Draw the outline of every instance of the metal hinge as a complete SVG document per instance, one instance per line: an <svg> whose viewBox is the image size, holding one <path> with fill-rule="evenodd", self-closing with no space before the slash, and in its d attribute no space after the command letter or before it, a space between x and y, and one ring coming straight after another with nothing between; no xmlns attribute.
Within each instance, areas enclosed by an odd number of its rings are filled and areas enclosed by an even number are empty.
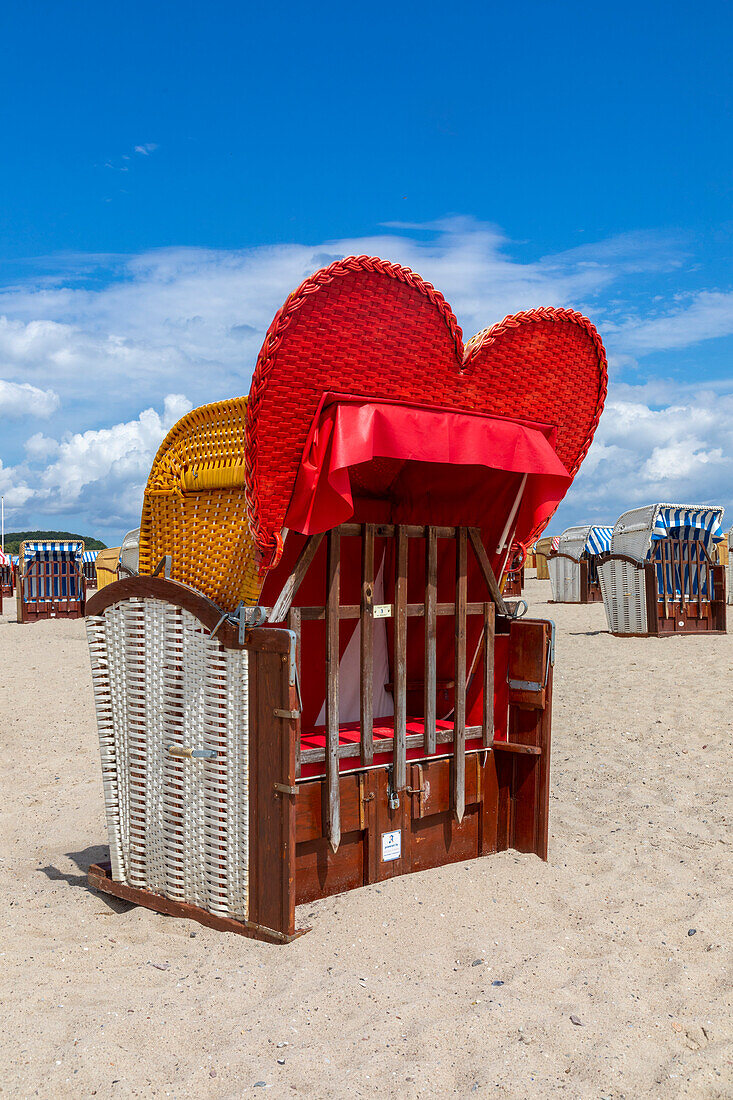
<svg viewBox="0 0 733 1100"><path fill-rule="evenodd" d="M518 691L539 692L544 688L542 683L534 681L529 681L515 680L509 679L508 684L510 690Z"/></svg>
<svg viewBox="0 0 733 1100"><path fill-rule="evenodd" d="M157 576L163 573L165 579L170 579L172 564L172 555L165 555L158 563L153 571L152 576Z"/></svg>
<svg viewBox="0 0 733 1100"><path fill-rule="evenodd" d="M300 715L300 710L294 709L286 709L274 708L273 713L275 717L290 720L296 720Z"/></svg>
<svg viewBox="0 0 733 1100"><path fill-rule="evenodd" d="M297 786L291 786L286 784L275 782L273 785L275 792L284 794L295 795L299 792Z"/></svg>

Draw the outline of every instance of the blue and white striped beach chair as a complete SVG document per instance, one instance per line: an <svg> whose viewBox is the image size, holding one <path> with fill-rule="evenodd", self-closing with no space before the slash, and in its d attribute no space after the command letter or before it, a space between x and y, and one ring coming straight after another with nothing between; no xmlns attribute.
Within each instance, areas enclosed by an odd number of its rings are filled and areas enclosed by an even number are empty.
<svg viewBox="0 0 733 1100"><path fill-rule="evenodd" d="M610 551L599 559L599 577L610 630L616 634L652 634L724 632L726 619L725 569L713 562L712 553L715 543L724 538L722 527L723 508L704 505L675 505L662 503L628 511L620 517L613 529Z"/></svg>
<svg viewBox="0 0 733 1100"><path fill-rule="evenodd" d="M18 622L25 623L41 619L62 617L73 618L82 616L84 612L85 584L82 566L83 562L84 544L82 540L64 542L41 542L29 541L21 544L17 596Z"/></svg>
<svg viewBox="0 0 733 1100"><path fill-rule="evenodd" d="M587 603L598 602L602 599L598 578L597 565L598 557L609 550L613 528L609 526L585 525L566 529L559 538L557 550L553 550L548 558L548 567L552 588L553 602Z"/></svg>

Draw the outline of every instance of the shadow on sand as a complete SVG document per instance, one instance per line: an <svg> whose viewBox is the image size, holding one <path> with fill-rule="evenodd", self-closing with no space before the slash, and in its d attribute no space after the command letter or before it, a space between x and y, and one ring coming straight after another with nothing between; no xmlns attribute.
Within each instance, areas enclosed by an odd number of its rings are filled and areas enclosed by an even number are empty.
<svg viewBox="0 0 733 1100"><path fill-rule="evenodd" d="M65 872L52 865L48 865L39 869L50 881L63 881L74 887L79 887L86 890L113 911L120 914L128 912L135 907L134 904L101 892L92 889L88 884L87 874L91 864L108 862L109 852L106 846L94 845L77 852L66 853L67 857L74 863L81 873Z"/></svg>

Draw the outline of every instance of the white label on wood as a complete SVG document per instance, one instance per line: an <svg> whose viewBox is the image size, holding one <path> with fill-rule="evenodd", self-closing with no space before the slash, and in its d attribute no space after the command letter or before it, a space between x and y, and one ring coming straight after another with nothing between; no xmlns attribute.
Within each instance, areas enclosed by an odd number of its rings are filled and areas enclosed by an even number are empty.
<svg viewBox="0 0 733 1100"><path fill-rule="evenodd" d="M395 831L382 833L382 862L393 861L399 859L401 854L401 831Z"/></svg>

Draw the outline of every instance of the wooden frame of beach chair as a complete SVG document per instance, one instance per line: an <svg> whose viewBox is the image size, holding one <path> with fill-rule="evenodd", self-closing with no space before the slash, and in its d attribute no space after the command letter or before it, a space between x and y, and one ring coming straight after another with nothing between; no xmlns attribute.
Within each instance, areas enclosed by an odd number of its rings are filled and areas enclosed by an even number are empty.
<svg viewBox="0 0 733 1100"><path fill-rule="evenodd" d="M727 604L733 604L733 527L727 534L727 559L724 565L727 582Z"/></svg>
<svg viewBox="0 0 733 1100"><path fill-rule="evenodd" d="M692 505L655 504L623 513L614 527L610 551L598 557L598 571L609 627L613 634L624 636L667 636L673 634L722 633L726 632L726 587L724 566L714 564L711 554L713 544L722 534L720 524L724 509Z"/></svg>
<svg viewBox="0 0 733 1100"><path fill-rule="evenodd" d="M551 550L547 560L552 589L552 602L585 604L599 602L603 600L598 575L598 558L610 548L612 527L585 525L566 529L559 538L557 550Z"/></svg>
<svg viewBox="0 0 733 1100"><path fill-rule="evenodd" d="M21 544L19 555L19 569L16 588L17 623L28 623L51 618L78 618L84 615L86 586L82 568L83 540L70 542L42 542L26 541Z"/></svg>
<svg viewBox="0 0 733 1100"><path fill-rule="evenodd" d="M98 591L88 602L87 617L111 859L89 870L92 886L151 908L275 943L296 937L295 905L366 884L510 848L548 858L548 798L554 634L551 622L514 619L497 583L514 543L527 544L553 513L588 449L605 396L605 356L591 324L570 311L533 311L490 330L463 352L448 308L433 289L403 268L360 257L321 271L290 297L268 333L248 397L194 410L173 428L156 456L146 490L140 534L140 572ZM441 406L419 406L412 382L433 372L439 390L446 335L459 364L471 364L482 390L472 406L443 392ZM517 367L538 340L541 365L556 364L545 404ZM384 392L387 381L404 361L402 392ZM329 392L330 370L360 395ZM501 456L535 451L524 469ZM584 399L557 399L560 379ZM385 319L393 342L379 350ZM382 354L371 382L364 372Z"/></svg>

